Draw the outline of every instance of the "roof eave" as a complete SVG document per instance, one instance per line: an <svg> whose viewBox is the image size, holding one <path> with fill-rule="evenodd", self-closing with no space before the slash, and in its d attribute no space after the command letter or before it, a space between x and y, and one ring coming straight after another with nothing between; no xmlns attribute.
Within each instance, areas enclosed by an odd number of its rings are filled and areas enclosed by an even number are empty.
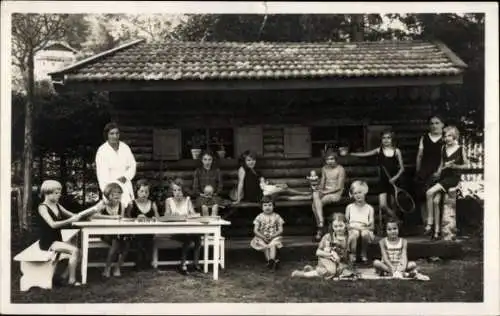
<svg viewBox="0 0 500 316"><path fill-rule="evenodd" d="M468 68L467 64L457 55L445 44L442 42L438 40L434 40L433 42L454 64L458 67L462 69L464 69Z"/></svg>
<svg viewBox="0 0 500 316"><path fill-rule="evenodd" d="M138 39L111 49L89 57L68 66L57 71L49 73L48 74L54 82L54 79L59 80L64 79L64 75L68 72L77 69L97 60L105 57L111 54L135 45L144 41L144 39Z"/></svg>
<svg viewBox="0 0 500 316"><path fill-rule="evenodd" d="M295 89L313 89L344 88L387 87L410 86L432 86L462 84L463 80L463 74L439 76L410 76L372 77L338 78L306 79L287 79L279 80L275 79L265 80L194 80L158 81L125 81L121 80L109 81L70 81L54 83L55 88L59 91L71 89L98 91L180 91L219 90L258 90Z"/></svg>

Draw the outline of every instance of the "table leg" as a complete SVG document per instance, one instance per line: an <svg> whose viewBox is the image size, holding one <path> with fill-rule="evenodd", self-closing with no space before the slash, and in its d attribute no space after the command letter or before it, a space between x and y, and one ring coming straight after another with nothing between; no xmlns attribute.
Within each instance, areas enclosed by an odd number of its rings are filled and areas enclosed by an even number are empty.
<svg viewBox="0 0 500 316"><path fill-rule="evenodd" d="M213 257L214 257L213 264L213 276L214 280L218 280L219 265L220 249L220 240L221 232L220 225L217 230L216 230L214 234L214 238Z"/></svg>
<svg viewBox="0 0 500 316"><path fill-rule="evenodd" d="M89 238L89 233L84 230L86 229L82 229L82 251L81 270L82 284L86 284L87 278L87 271L88 258Z"/></svg>
<svg viewBox="0 0 500 316"><path fill-rule="evenodd" d="M209 245L208 240L210 236L209 234L204 234L204 269L204 273L208 273L208 261L209 257L208 252L209 250L208 243Z"/></svg>

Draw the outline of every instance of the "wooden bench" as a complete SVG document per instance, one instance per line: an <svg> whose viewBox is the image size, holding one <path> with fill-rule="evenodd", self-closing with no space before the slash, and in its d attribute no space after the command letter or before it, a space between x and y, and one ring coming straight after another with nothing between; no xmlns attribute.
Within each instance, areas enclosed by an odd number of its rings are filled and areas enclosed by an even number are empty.
<svg viewBox="0 0 500 316"><path fill-rule="evenodd" d="M20 291L27 291L32 287L38 287L46 289L52 289L52 281L58 262L64 259L68 259L70 255L64 254L58 254L53 251L45 251L40 249L39 241L36 241L14 257L14 260L20 262L20 268L22 275L20 281ZM63 241L67 242L71 242L74 237L78 234L79 230L77 229L64 229L61 231L62 235Z"/></svg>
<svg viewBox="0 0 500 316"><path fill-rule="evenodd" d="M89 249L93 248L95 249L104 248L108 248L111 246L105 242L98 237L90 237L89 240ZM91 262L89 261L87 266L90 267L104 267L106 263L104 262L106 261L95 261ZM123 266L135 266L135 262L127 261L123 263Z"/></svg>

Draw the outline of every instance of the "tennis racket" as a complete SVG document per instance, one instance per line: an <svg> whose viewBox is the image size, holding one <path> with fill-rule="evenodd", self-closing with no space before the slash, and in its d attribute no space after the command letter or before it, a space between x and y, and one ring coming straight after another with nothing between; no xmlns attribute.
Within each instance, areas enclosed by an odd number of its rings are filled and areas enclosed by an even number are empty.
<svg viewBox="0 0 500 316"><path fill-rule="evenodd" d="M415 209L415 203L411 195L405 190L398 187L393 183L392 184L394 191L395 202L400 211L407 214L412 213ZM383 169L385 173L389 180L391 177L386 168L382 166Z"/></svg>

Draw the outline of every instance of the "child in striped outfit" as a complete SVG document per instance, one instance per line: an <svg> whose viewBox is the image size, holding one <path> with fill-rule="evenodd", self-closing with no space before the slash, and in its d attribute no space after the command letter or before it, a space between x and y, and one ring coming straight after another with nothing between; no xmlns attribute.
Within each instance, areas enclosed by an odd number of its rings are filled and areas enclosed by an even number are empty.
<svg viewBox="0 0 500 316"><path fill-rule="evenodd" d="M379 243L382 260L374 260L373 265L377 273L378 273L382 276L391 276L395 278L412 278L423 281L428 281L429 277L418 272L416 263L413 261L408 261L407 254L407 240L403 238L399 237L399 229L397 220L391 219L386 223L386 229L387 237L381 239Z"/></svg>

